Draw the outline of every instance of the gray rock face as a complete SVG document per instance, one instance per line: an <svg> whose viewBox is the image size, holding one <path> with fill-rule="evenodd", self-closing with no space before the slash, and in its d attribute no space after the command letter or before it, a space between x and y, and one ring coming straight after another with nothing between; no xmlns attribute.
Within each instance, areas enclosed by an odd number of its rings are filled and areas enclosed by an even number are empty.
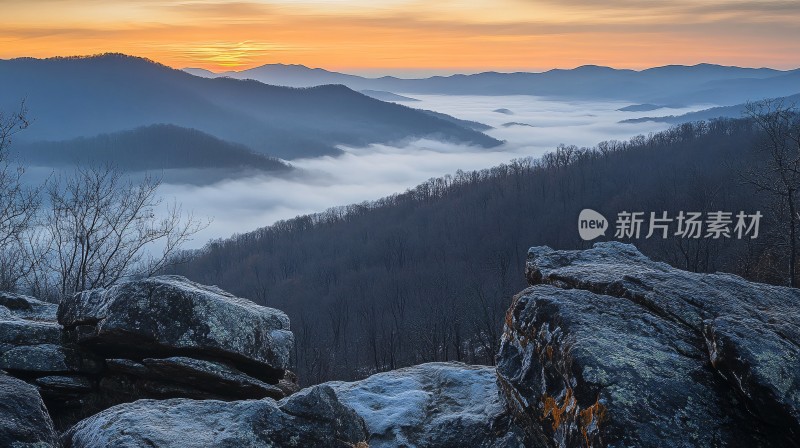
<svg viewBox="0 0 800 448"><path fill-rule="evenodd" d="M91 391L93 383L87 376L100 373L103 368L103 361L84 351L75 345L64 342L62 327L56 321L57 305L44 302L22 295L6 293L0 293L0 368L29 382L38 388L45 401L51 408L71 404L81 404L74 401Z"/></svg>
<svg viewBox="0 0 800 448"><path fill-rule="evenodd" d="M87 354L72 348L51 344L43 344L39 345L14 347L4 351L0 358L0 368L12 371L40 372L51 373L74 372L99 373L102 368L101 361L94 359Z"/></svg>
<svg viewBox="0 0 800 448"><path fill-rule="evenodd" d="M365 421L370 434L369 446L373 448L389 447L486 448L524 448L536 445L525 444L523 431L511 423L510 415L506 411L498 390L494 368L486 366L472 366L453 362L449 363L432 363L376 374L364 380L350 383L338 382L325 383L333 388L341 401L354 409Z"/></svg>
<svg viewBox="0 0 800 448"><path fill-rule="evenodd" d="M264 307L234 296L215 287L203 286L178 276L162 276L126 282L107 289L97 289L81 293L62 301L58 309L58 321L70 331L81 345L93 347L96 351L129 358L184 356L214 357L226 360L251 375L270 383L277 383L288 366L293 340L288 318L282 311Z"/></svg>
<svg viewBox="0 0 800 448"><path fill-rule="evenodd" d="M618 243L599 243L587 251L556 251L542 246L530 249L526 273L531 286L516 297L506 317L506 326L498 358L498 380L509 407L519 422L524 422L530 436L556 446L737 447L800 446L800 290L752 283L728 274L692 274L646 258L632 246Z"/></svg>
<svg viewBox="0 0 800 448"><path fill-rule="evenodd" d="M20 448L27 447L34 448L58 447L58 439L49 415L36 388L22 381L0 372L0 447Z"/></svg>
<svg viewBox="0 0 800 448"><path fill-rule="evenodd" d="M103 448L107 447L126 448L168 448L177 447L190 448L225 447L230 448L297 447L366 448L367 433L363 421L350 409L340 403L331 389L324 386L317 386L278 402L271 399L224 402L212 400L201 401L185 399L158 400L142 400L113 407L82 421L64 434L62 440L65 448Z"/></svg>
<svg viewBox="0 0 800 448"><path fill-rule="evenodd" d="M293 341L287 317L280 311L259 306L214 288L196 284L180 277L159 277L125 284L104 290L88 291L62 301L59 306L21 295L0 292L0 368L37 388L59 430L65 429L79 420L114 405L144 398L186 398L228 400L271 398L279 399L298 390L285 371Z"/></svg>
<svg viewBox="0 0 800 448"><path fill-rule="evenodd" d="M34 321L54 322L56 319L57 305L45 302L23 295L5 292L0 292L0 306L8 310L19 318Z"/></svg>
<svg viewBox="0 0 800 448"><path fill-rule="evenodd" d="M17 362L6 357L6 361L2 361L4 353L19 347L35 347L41 345L52 346L61 344L62 340L61 326L56 323L56 315L57 305L44 302L22 295L0 292L0 368L15 369L9 365Z"/></svg>
<svg viewBox="0 0 800 448"><path fill-rule="evenodd" d="M128 369L127 373L145 379L157 380L161 383L172 383L193 388L198 390L197 398L210 394L229 399L262 398L267 397L279 399L284 397L284 392L275 385L269 384L251 377L223 363L183 357L174 357L162 359L145 358L135 369Z"/></svg>

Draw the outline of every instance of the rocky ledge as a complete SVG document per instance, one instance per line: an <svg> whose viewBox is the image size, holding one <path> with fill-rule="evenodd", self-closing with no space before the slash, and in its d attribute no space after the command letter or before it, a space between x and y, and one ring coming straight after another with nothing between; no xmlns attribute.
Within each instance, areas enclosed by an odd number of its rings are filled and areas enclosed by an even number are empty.
<svg viewBox="0 0 800 448"><path fill-rule="evenodd" d="M0 399L0 446L85 448L116 447L318 447L322 448L427 447L524 448L526 431L514 424L499 393L494 368L456 363L432 363L380 374L352 383L333 382L298 391L296 378L287 369L293 341L288 318L280 311L256 305L215 288L197 284L181 277L164 276L128 282L106 289L88 291L63 300L58 306L15 294L0 294L0 369Z"/></svg>
<svg viewBox="0 0 800 448"><path fill-rule="evenodd" d="M197 284L181 277L156 277L78 294L57 306L23 296L0 293L0 446L85 448L258 447L406 448L793 447L800 447L800 290L752 283L728 274L692 274L649 259L628 244L600 243L586 251L560 251L538 246L529 251L526 273L531 286L515 297L507 314L496 368L455 363L431 363L377 374L356 382L331 382L298 391L296 379L287 369L293 342L287 317L280 311L258 306L218 289Z"/></svg>
<svg viewBox="0 0 800 448"><path fill-rule="evenodd" d="M599 243L586 251L558 251L541 246L529 250L526 274L531 287L518 294L508 312L497 367L498 381L511 411L532 438L544 446L573 447L800 447L800 290L752 283L729 274L699 274L682 271L644 257L634 246L617 243Z"/></svg>
<svg viewBox="0 0 800 448"><path fill-rule="evenodd" d="M65 299L58 305L15 294L0 293L0 368L35 387L48 409L57 429L65 429L81 419L114 405L145 398L156 399L179 398L225 400L270 398L279 399L299 390L292 373L287 371L293 340L287 316L281 311L259 306L213 287L204 286L176 276L162 276L142 280L125 282L111 288L91 290Z"/></svg>

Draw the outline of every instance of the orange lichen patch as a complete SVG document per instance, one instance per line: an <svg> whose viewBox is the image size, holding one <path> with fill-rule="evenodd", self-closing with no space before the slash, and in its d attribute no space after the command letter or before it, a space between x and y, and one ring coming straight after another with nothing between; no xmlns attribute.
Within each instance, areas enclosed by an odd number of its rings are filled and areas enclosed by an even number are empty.
<svg viewBox="0 0 800 448"><path fill-rule="evenodd" d="M599 396L595 403L587 408L580 411L579 415L580 417L580 428L584 438L587 447L591 445L589 438L589 429L594 421L595 428L598 430L600 425L606 418L607 408L599 402Z"/></svg>
<svg viewBox="0 0 800 448"><path fill-rule="evenodd" d="M555 432L564 420L566 414L570 407L572 399L572 392L571 388L567 388L563 402L560 406L555 398L551 397L546 394L543 397L543 402L544 406L542 419L547 418L549 415L552 419L552 428Z"/></svg>
<svg viewBox="0 0 800 448"><path fill-rule="evenodd" d="M513 307L506 312L505 317L505 322L506 326L510 329L513 328L513 322L514 324L512 313Z"/></svg>

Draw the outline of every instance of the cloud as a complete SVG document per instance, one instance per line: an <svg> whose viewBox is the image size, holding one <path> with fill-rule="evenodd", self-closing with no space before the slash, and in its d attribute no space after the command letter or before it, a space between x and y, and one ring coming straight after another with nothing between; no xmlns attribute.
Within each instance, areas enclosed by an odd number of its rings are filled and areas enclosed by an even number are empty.
<svg viewBox="0 0 800 448"><path fill-rule="evenodd" d="M416 106L452 114L459 118L480 121L496 127L489 134L507 140L506 144L493 151L427 140L417 140L402 146L374 145L364 148L349 148L340 156L299 160L292 162L302 173L286 178L257 176L200 186L169 184L162 187L161 193L183 204L185 210L193 210L196 216L210 216L214 222L193 241L192 247L200 247L209 239L229 237L233 234L251 231L279 220L324 210L330 207L378 199L410 188L430 178L454 173L457 169L470 170L487 168L519 157L538 156L553 149L560 143L590 146L607 139L626 139L634 135L665 129L666 125L653 123L619 124L619 120L638 117L642 114L616 111L628 103L612 102L572 102L550 101L528 96L485 97L416 95L421 101ZM700 109L706 106L695 106L669 111L676 114ZM511 116L491 112L501 107L510 109L515 114ZM524 123L531 126L501 126L510 121Z"/></svg>

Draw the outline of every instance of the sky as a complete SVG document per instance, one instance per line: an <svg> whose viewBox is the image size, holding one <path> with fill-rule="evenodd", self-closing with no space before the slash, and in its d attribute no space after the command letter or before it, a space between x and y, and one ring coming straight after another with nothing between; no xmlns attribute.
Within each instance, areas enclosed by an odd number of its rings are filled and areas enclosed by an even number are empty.
<svg viewBox="0 0 800 448"><path fill-rule="evenodd" d="M197 67L214 71L241 70L269 63L299 64L367 75L393 74L403 76L486 71L535 71L592 64L638 69L669 64L713 63L751 67L798 68L800 59L800 0L481 0L266 0L262 1L126 0L0 0L0 58L66 56L118 52L146 57L176 68Z"/></svg>

